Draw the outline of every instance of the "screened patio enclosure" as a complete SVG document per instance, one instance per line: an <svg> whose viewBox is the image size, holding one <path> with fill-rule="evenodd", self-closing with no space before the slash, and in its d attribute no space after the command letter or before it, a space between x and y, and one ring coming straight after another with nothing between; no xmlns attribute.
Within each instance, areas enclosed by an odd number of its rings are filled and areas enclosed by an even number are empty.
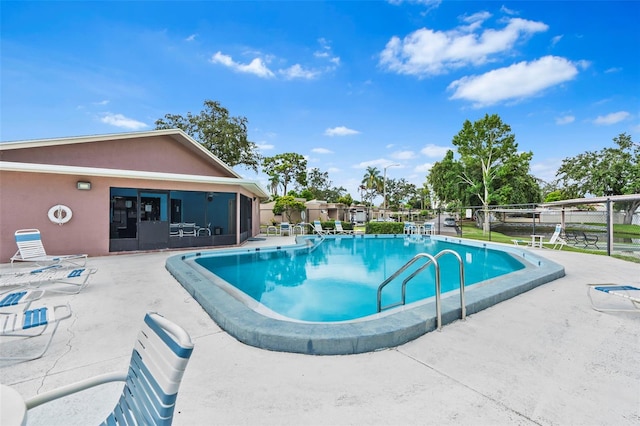
<svg viewBox="0 0 640 426"><path fill-rule="evenodd" d="M238 232L242 242L250 237L252 199L240 194L240 227L237 226L238 194L225 192L179 191L111 187L110 192L110 252L175 248L199 247L236 244Z"/></svg>

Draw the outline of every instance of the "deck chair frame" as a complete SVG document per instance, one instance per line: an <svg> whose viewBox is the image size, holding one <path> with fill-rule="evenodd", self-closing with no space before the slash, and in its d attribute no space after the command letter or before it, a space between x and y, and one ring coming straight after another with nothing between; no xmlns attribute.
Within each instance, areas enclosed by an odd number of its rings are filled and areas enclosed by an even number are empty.
<svg viewBox="0 0 640 426"><path fill-rule="evenodd" d="M98 270L95 268L76 268L62 267L62 265L52 265L36 269L24 271L4 273L0 274L0 289L4 287L9 287L8 291L12 291L18 288L30 289L31 288L39 288L42 286L52 284L60 284L65 286L59 288L55 286L46 287L48 291L56 292L66 294L77 294L88 285L89 279ZM7 292L0 290L1 295Z"/></svg>
<svg viewBox="0 0 640 426"><path fill-rule="evenodd" d="M56 264L66 263L73 266L85 266L88 255L84 254L58 255L48 255L42 242L40 230L36 229L23 229L15 231L14 237L19 250L10 258L12 267L15 262L32 262L39 266L46 266Z"/></svg>
<svg viewBox="0 0 640 426"><path fill-rule="evenodd" d="M603 284L587 284L587 292L593 309L602 312L631 312L640 313L640 286L614 284L612 283L607 283ZM592 293L595 291L599 291L606 294L626 300L631 303L630 304L629 308L605 308L595 303Z"/></svg>
<svg viewBox="0 0 640 426"><path fill-rule="evenodd" d="M18 338L25 339L34 338L43 335L47 330L51 330L46 343L40 351L32 354L24 354L17 356L1 356L0 360L14 360L23 361L37 359L43 356L51 344L55 334L61 321L72 316L71 308L69 304L50 306L42 305L32 309L30 301L24 309L11 311L0 311L0 336L7 338Z"/></svg>
<svg viewBox="0 0 640 426"><path fill-rule="evenodd" d="M340 220L336 220L335 223L335 233L341 235L350 235L354 234L354 231L349 229L350 230L347 230L342 227L342 223Z"/></svg>
<svg viewBox="0 0 640 426"><path fill-rule="evenodd" d="M318 234L318 235L325 236L330 234L330 232L328 229L324 230L321 223L319 220L315 220L313 225L314 231L314 232Z"/></svg>
<svg viewBox="0 0 640 426"><path fill-rule="evenodd" d="M113 382L124 382L124 388L120 398L113 411L102 424L107 425L127 425L132 424L167 425L171 424L179 386L194 346L188 333L180 327L156 313L149 313L145 315L143 326L139 334L132 354L128 373L108 373L38 395L27 400L26 405L28 410L57 399L103 384Z"/></svg>

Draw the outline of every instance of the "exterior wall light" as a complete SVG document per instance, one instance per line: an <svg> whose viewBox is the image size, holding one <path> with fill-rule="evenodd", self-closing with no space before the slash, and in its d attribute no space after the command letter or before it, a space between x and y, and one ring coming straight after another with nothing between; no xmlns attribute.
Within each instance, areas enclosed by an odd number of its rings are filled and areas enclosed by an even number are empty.
<svg viewBox="0 0 640 426"><path fill-rule="evenodd" d="M90 190L91 188L91 182L83 181L78 181L77 184L77 189L80 190Z"/></svg>

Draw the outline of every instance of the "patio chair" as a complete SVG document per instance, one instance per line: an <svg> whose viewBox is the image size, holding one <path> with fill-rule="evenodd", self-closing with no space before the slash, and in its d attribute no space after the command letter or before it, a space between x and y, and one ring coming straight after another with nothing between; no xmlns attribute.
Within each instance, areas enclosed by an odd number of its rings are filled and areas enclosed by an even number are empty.
<svg viewBox="0 0 640 426"><path fill-rule="evenodd" d="M47 290L55 292L70 294L77 294L88 285L89 278L98 270L95 268L66 268L61 265L52 265L37 269L17 272L4 273L0 274L0 288L8 286L10 291L20 288L25 289L38 288L44 285L55 284L60 284L64 286L60 288L56 287L48 287ZM0 294L4 293L0 290Z"/></svg>
<svg viewBox="0 0 640 426"><path fill-rule="evenodd" d="M126 425L130 424L141 425L171 425L179 387L194 346L188 333L177 325L156 313L147 313L133 350L128 371L124 373L117 372L105 374L41 394L26 400L26 405L28 410L54 400L103 384L113 382L124 382L124 387L120 398L113 411L102 424L107 425Z"/></svg>
<svg viewBox="0 0 640 426"><path fill-rule="evenodd" d="M561 236L567 243L573 245L577 245L579 241L579 237L577 232L572 231L564 230Z"/></svg>
<svg viewBox="0 0 640 426"><path fill-rule="evenodd" d="M169 232L170 237L181 237L182 235L182 228L180 223L170 223L170 234Z"/></svg>
<svg viewBox="0 0 640 426"><path fill-rule="evenodd" d="M315 220L314 223L314 232L315 232L319 235L320 235L324 236L329 234L331 232L328 230L326 230L322 228L322 225L320 221L319 220Z"/></svg>
<svg viewBox="0 0 640 426"><path fill-rule="evenodd" d="M557 249L561 250L563 246L568 243L559 235L562 231L562 224L557 224L553 233L548 242L540 241L541 247L545 247L545 245L553 245L553 249Z"/></svg>
<svg viewBox="0 0 640 426"><path fill-rule="evenodd" d="M45 331L51 328L51 332L43 348L35 353L27 354L21 350L17 351L18 355L6 355L7 351L2 349L0 360L32 360L42 357L49 347L57 330L60 321L71 317L72 312L68 303L64 305L58 305L50 307L44 305L36 308L31 308L30 301L24 309L15 309L11 311L0 311L0 337L7 338L15 338L28 339L43 335ZM2 341L5 345L9 343L8 341Z"/></svg>
<svg viewBox="0 0 640 426"><path fill-rule="evenodd" d="M183 223L182 226L181 232L181 236L196 236L197 232L196 224L194 223Z"/></svg>
<svg viewBox="0 0 640 426"><path fill-rule="evenodd" d="M280 224L280 228L279 231L281 236L282 236L286 233L287 235L291 235L291 227L289 223L287 222L283 222Z"/></svg>
<svg viewBox="0 0 640 426"><path fill-rule="evenodd" d="M15 231L15 240L19 250L10 258L12 266L14 262L33 262L40 266L63 263L63 262L71 264L75 266L85 266L88 254L62 255L47 255L46 251L43 245L39 229L23 229Z"/></svg>
<svg viewBox="0 0 640 426"><path fill-rule="evenodd" d="M640 286L638 287L630 285L608 284L587 284L588 293L593 309L602 312L633 312L640 313ZM627 308L609 307L605 307L594 302L592 292L598 291L608 295L628 300L630 303Z"/></svg>
<svg viewBox="0 0 640 426"><path fill-rule="evenodd" d="M596 235L587 234L581 231L582 237L580 242L584 244L584 248L588 248L589 246L593 246L597 249L600 249L599 248L597 244L598 240L598 236Z"/></svg>
<svg viewBox="0 0 640 426"><path fill-rule="evenodd" d="M414 222L404 222L404 234L413 234L418 233L418 228L415 224Z"/></svg>
<svg viewBox="0 0 640 426"><path fill-rule="evenodd" d="M354 231L350 229L346 230L344 229L340 220L336 220L335 223L335 233L338 234L346 235L350 235L354 233Z"/></svg>

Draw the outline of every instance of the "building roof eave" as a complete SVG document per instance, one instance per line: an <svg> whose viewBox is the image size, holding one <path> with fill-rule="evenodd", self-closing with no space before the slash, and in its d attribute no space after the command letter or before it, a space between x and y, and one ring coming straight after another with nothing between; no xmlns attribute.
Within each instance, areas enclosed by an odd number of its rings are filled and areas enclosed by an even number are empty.
<svg viewBox="0 0 640 426"><path fill-rule="evenodd" d="M261 199L267 199L269 196L265 189L256 181L239 178L208 176L157 172L141 171L136 171L117 169L99 168L45 164L0 161L0 171L73 175L120 178L152 180L157 180L225 185L237 185L246 189L254 194Z"/></svg>
<svg viewBox="0 0 640 426"><path fill-rule="evenodd" d="M198 155L206 157L212 163L220 167L233 176L240 179L242 177L225 163L207 149L200 143L187 134L182 129L165 129L140 132L131 132L69 137L59 138L4 142L0 143L0 151L16 149L25 149L54 146L98 142L110 140L121 140L162 136L168 136L185 146L189 148Z"/></svg>

